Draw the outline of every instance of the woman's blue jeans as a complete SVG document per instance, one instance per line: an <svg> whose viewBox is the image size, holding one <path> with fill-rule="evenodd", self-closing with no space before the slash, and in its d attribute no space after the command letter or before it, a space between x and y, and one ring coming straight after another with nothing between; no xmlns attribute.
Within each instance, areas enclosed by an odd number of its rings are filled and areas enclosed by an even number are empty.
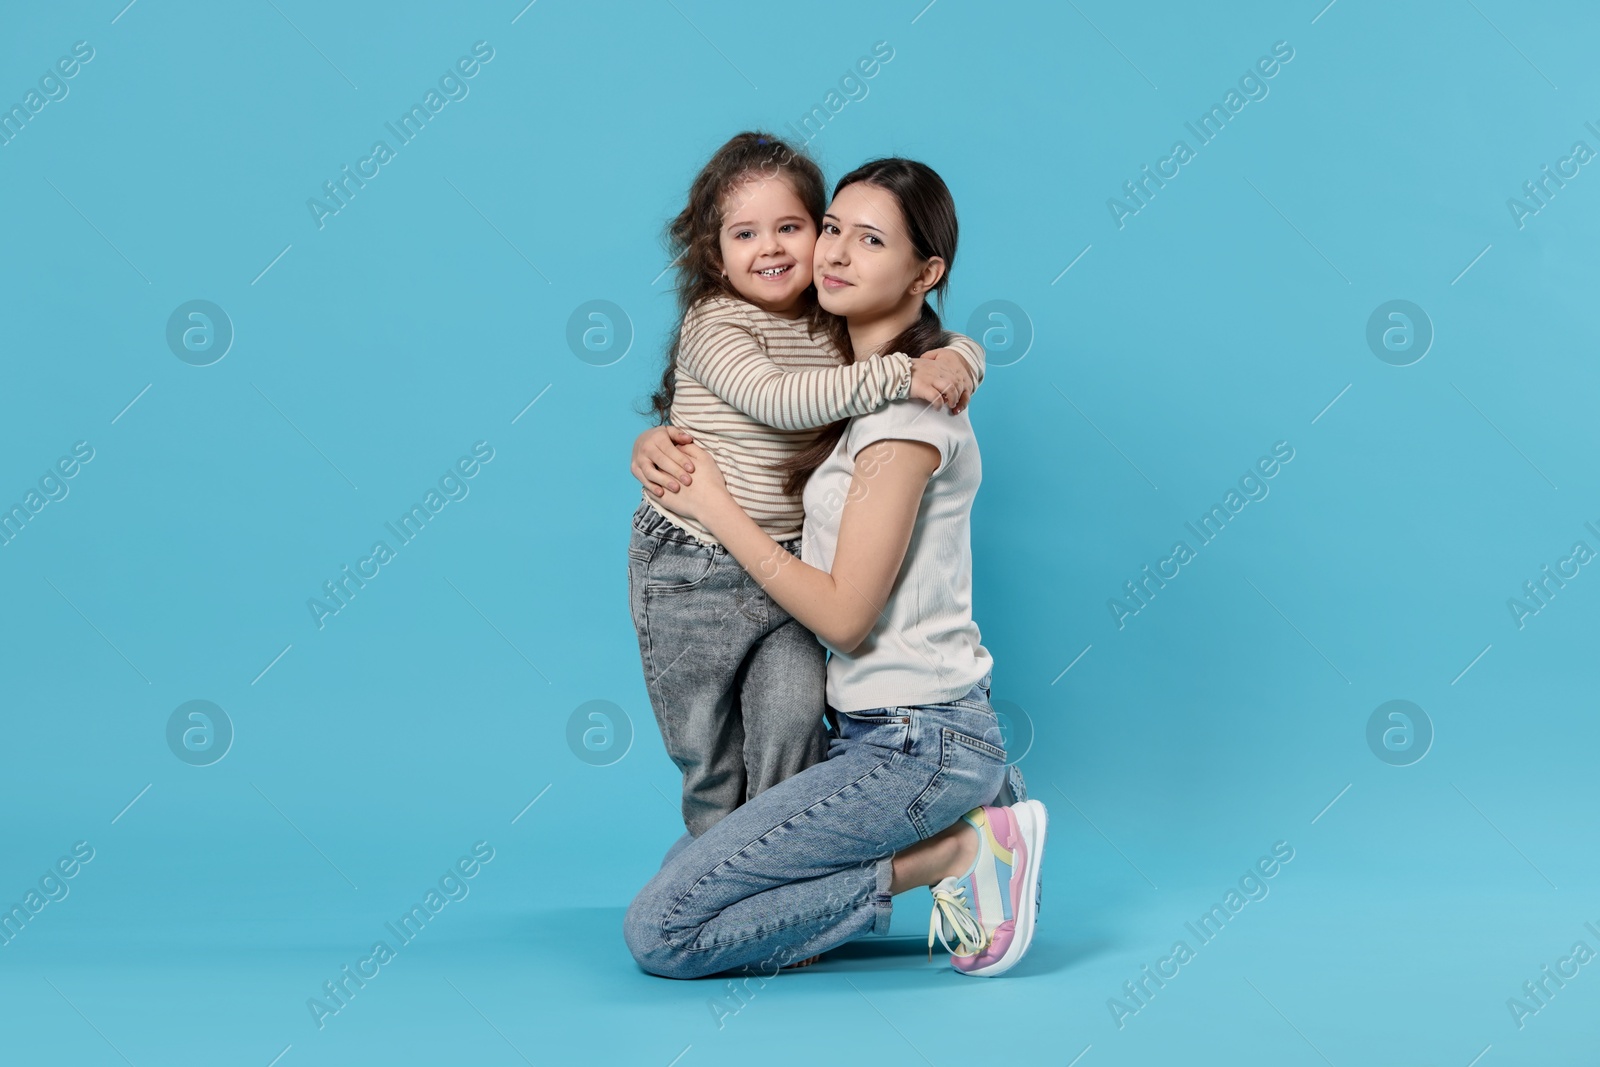
<svg viewBox="0 0 1600 1067"><path fill-rule="evenodd" d="M667 977L694 978L752 965L765 973L869 933L888 933L893 854L956 823L965 812L994 800L1007 776L1001 729L990 704L987 676L964 697L949 703L848 713L828 709L828 758L756 796L695 838L684 834L668 854L661 869L632 901L624 921L624 937L634 957L646 971Z"/></svg>

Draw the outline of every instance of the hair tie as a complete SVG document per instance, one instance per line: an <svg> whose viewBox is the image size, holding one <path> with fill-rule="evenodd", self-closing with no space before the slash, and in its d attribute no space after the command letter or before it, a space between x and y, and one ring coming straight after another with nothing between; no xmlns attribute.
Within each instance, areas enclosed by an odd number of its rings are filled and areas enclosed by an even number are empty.
<svg viewBox="0 0 1600 1067"><path fill-rule="evenodd" d="M757 144L763 146L768 143L767 139L763 137L758 137Z"/></svg>

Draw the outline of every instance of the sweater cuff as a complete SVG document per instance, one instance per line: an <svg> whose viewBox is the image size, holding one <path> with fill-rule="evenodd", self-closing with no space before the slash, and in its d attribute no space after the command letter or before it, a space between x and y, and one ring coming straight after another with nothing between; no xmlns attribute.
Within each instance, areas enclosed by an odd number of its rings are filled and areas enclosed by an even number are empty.
<svg viewBox="0 0 1600 1067"><path fill-rule="evenodd" d="M949 347L961 355L973 376L975 385L981 384L986 369L985 364L985 353L981 346L974 340L958 334Z"/></svg>
<svg viewBox="0 0 1600 1067"><path fill-rule="evenodd" d="M910 394L912 371L911 357L903 353L889 353L886 358L896 363L896 376L894 385L888 395L889 400L899 400L907 398Z"/></svg>

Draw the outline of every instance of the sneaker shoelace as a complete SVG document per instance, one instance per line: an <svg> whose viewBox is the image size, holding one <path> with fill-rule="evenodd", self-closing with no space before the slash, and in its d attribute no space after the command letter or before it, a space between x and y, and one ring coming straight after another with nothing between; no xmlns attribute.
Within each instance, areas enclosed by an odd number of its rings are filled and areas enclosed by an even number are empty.
<svg viewBox="0 0 1600 1067"><path fill-rule="evenodd" d="M976 955L989 945L989 933L976 920L965 898L965 886L957 883L948 887L944 884L933 887L934 908L931 915L928 941L930 962L935 937L954 955L963 957ZM952 947L946 929L956 938L957 945Z"/></svg>

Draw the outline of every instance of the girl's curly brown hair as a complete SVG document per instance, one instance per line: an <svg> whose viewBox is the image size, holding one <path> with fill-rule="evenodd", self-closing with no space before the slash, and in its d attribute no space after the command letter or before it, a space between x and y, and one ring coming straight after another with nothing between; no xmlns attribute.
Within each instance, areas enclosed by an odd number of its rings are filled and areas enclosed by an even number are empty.
<svg viewBox="0 0 1600 1067"><path fill-rule="evenodd" d="M783 176L809 212L819 232L827 199L823 174L814 161L768 132L748 131L737 134L718 149L693 180L687 204L666 228L667 244L677 268L678 323L672 331L660 387L651 397L651 407L659 423L666 424L675 392L675 372L680 346L682 322L689 309L705 298L721 294L743 300L722 273L720 242L724 196L747 180ZM814 287L805 290L806 312L815 326L839 341L838 325L816 305Z"/></svg>

